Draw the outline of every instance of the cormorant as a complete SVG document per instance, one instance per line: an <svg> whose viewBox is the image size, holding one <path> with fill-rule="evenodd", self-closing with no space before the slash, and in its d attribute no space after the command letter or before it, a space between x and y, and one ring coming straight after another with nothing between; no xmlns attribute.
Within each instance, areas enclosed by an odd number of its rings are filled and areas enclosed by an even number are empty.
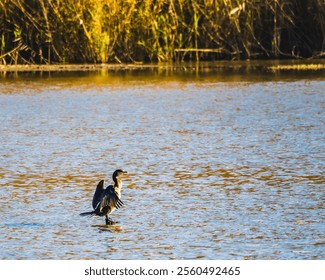
<svg viewBox="0 0 325 280"><path fill-rule="evenodd" d="M83 216L94 215L101 216L105 216L106 225L110 225L116 223L107 216L112 213L116 209L122 207L124 203L121 200L122 179L123 175L128 172L119 169L114 172L112 176L115 185L110 185L104 188L104 180L100 181L97 186L93 197L92 204L94 211L82 213L79 215Z"/></svg>

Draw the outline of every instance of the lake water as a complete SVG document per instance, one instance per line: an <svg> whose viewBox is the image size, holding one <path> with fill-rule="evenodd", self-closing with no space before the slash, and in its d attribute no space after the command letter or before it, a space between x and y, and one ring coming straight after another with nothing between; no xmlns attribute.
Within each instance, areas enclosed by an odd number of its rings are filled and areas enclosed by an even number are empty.
<svg viewBox="0 0 325 280"><path fill-rule="evenodd" d="M235 68L205 70L188 68L177 70L152 69L135 71L61 72L45 73L9 73L0 75L0 204L0 259L325 259L325 253L325 153L325 71L321 70L313 72L299 71L272 72L262 69ZM117 225L106 226L103 217L80 217L79 213L91 210L92 195L99 180L105 179L107 184L111 183L111 173L119 167L129 172L123 182L122 199L126 205L112 214L113 219L119 221Z"/></svg>

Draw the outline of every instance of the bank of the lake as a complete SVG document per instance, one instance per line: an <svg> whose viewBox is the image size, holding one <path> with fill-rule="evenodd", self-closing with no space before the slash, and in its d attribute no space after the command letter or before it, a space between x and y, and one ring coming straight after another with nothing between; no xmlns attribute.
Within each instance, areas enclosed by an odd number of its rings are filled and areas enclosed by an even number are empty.
<svg viewBox="0 0 325 280"><path fill-rule="evenodd" d="M74 71L95 71L106 70L113 71L157 69L171 71L184 71L191 70L204 71L220 69L248 69L252 70L261 69L276 71L294 70L301 71L316 71L325 69L325 59L310 59L308 60L249 60L231 61L225 60L205 62L160 63L121 63L109 64L105 63L97 64L20 64L10 64L8 65L0 64L0 72L56 72L61 71L65 72Z"/></svg>

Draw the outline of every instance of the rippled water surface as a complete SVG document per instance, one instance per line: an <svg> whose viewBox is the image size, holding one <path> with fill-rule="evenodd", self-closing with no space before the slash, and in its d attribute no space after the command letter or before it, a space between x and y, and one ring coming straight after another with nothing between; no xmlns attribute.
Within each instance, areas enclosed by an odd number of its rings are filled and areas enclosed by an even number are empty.
<svg viewBox="0 0 325 280"><path fill-rule="evenodd" d="M184 70L179 73L153 71L31 74L23 73L0 78L0 157L0 237L0 259L325 259L325 235L324 213L325 193L324 155L325 147L325 79L319 74L245 73L212 71L205 73ZM116 225L106 227L102 217L80 217L79 212L90 211L93 192L99 180L106 179L107 184L111 182L111 174L118 167L130 172L124 180L122 196L125 206L113 213L112 218L120 222Z"/></svg>

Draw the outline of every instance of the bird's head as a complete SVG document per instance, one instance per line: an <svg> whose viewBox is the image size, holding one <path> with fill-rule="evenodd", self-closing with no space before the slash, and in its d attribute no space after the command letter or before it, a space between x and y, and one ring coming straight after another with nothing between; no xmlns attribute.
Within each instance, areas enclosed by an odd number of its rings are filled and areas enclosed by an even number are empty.
<svg viewBox="0 0 325 280"><path fill-rule="evenodd" d="M120 179L122 178L124 174L127 174L127 171L124 171L120 169L116 169L118 170L115 170L112 177L114 182L117 178Z"/></svg>

